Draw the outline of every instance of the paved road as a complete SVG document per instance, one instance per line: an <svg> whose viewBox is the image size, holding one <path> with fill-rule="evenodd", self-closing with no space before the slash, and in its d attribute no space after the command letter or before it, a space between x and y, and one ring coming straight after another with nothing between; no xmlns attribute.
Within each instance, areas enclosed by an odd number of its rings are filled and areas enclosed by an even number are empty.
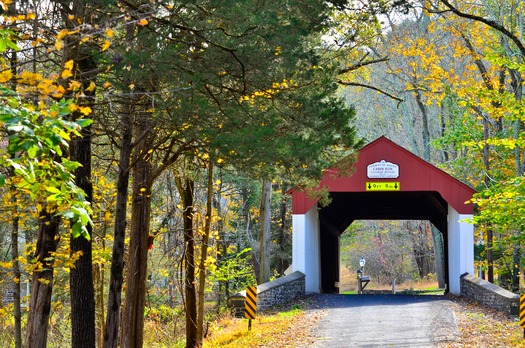
<svg viewBox="0 0 525 348"><path fill-rule="evenodd" d="M334 295L322 294L314 298L320 308L326 309L327 314L313 330L318 340L315 347L328 347L332 348L347 347L435 347L437 342L456 340L458 336L457 326L454 313L449 304L449 300L442 296L374 295Z"/></svg>

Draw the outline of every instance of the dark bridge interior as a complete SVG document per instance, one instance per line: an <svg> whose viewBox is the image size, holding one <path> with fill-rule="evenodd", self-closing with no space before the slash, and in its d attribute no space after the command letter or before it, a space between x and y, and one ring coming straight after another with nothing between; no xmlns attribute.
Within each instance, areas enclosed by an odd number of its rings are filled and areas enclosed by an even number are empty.
<svg viewBox="0 0 525 348"><path fill-rule="evenodd" d="M397 192L331 192L330 196L332 200L328 206L320 208L319 214L320 222L321 266L321 291L325 293L333 293L339 291L335 283L339 281L339 237L354 220L429 220L434 226L440 230L443 236L445 256L445 279L448 284L448 254L447 227L448 205L438 192Z"/></svg>

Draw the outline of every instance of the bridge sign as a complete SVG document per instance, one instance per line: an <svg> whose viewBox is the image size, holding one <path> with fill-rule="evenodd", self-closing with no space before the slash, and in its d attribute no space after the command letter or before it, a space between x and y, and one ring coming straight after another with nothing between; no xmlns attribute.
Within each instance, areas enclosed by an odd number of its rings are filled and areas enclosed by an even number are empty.
<svg viewBox="0 0 525 348"><path fill-rule="evenodd" d="M366 191L400 191L400 182L366 182Z"/></svg>
<svg viewBox="0 0 525 348"><path fill-rule="evenodd" d="M399 165L383 160L367 165L367 178L399 178Z"/></svg>

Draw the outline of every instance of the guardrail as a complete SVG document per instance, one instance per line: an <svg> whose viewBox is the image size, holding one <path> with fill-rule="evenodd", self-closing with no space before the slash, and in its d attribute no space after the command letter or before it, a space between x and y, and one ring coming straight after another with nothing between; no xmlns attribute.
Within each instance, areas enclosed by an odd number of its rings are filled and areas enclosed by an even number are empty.
<svg viewBox="0 0 525 348"><path fill-rule="evenodd" d="M460 276L461 291L461 295L467 298L478 302L487 306L510 314L517 315L519 310L519 304L520 296L500 287L499 286L467 273Z"/></svg>
<svg viewBox="0 0 525 348"><path fill-rule="evenodd" d="M286 276L278 278L273 281L266 283L257 286L257 312L266 310L278 305L285 303L297 297L305 294L305 276L302 272L296 271ZM246 291L241 291L231 296L229 302L234 312L235 316L243 318L245 305Z"/></svg>

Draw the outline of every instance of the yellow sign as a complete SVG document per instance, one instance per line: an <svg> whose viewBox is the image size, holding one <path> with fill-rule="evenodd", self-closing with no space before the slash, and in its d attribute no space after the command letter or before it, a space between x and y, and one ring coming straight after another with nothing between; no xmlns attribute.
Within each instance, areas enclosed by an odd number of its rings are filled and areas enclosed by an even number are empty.
<svg viewBox="0 0 525 348"><path fill-rule="evenodd" d="M257 287L255 286L249 286L246 290L245 316L248 319L255 319L256 317L257 301Z"/></svg>
<svg viewBox="0 0 525 348"><path fill-rule="evenodd" d="M400 189L400 182L366 182L366 191L399 191Z"/></svg>

